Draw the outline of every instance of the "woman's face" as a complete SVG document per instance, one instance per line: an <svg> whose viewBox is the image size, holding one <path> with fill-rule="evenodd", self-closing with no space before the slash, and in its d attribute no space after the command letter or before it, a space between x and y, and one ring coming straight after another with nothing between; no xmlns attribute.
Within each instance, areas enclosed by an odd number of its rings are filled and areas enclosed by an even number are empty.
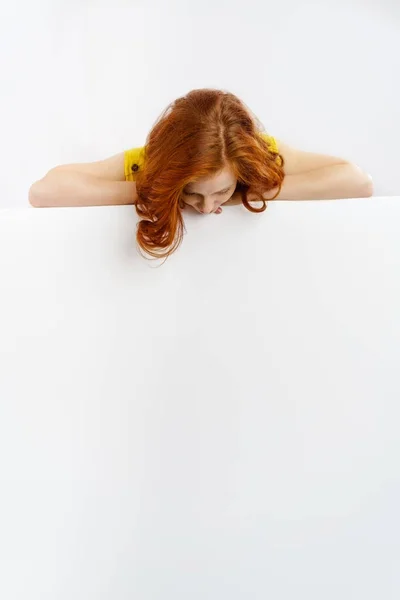
<svg viewBox="0 0 400 600"><path fill-rule="evenodd" d="M221 205L229 200L233 194L235 190L237 182L231 170L226 167L211 178L203 178L187 185L184 189L182 195L182 202L194 208L198 212L203 214L218 213L222 212Z"/></svg>

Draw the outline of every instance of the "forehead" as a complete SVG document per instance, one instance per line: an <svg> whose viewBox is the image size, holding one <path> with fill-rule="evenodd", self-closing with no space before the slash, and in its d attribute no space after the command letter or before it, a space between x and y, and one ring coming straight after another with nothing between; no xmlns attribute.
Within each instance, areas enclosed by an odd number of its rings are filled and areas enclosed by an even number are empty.
<svg viewBox="0 0 400 600"><path fill-rule="evenodd" d="M224 169L213 175L206 177L200 178L194 182L190 182L185 188L186 190L193 191L203 191L209 193L211 193L215 190L226 188L230 186L236 181L233 172L228 168L224 168Z"/></svg>

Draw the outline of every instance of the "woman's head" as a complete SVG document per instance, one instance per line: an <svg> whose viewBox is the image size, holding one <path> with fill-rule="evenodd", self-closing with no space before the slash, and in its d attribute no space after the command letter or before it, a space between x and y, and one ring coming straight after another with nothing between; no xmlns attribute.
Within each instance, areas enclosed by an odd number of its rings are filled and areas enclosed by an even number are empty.
<svg viewBox="0 0 400 600"><path fill-rule="evenodd" d="M263 212L267 206L261 196L264 191L281 185L283 178L283 158L278 164L276 157L260 134L262 129L243 102L231 93L212 89L191 90L186 96L177 99L164 111L148 135L144 151L145 160L143 170L137 173L136 183L137 197L136 209L142 220L138 223L137 240L140 247L150 255L158 258L168 256L177 249L183 239L184 225L181 210L182 203L188 204L198 211L207 214L215 211L236 192L240 193L244 207L253 212ZM253 208L247 201L247 191L255 192L263 203L262 208Z"/></svg>
<svg viewBox="0 0 400 600"><path fill-rule="evenodd" d="M237 180L233 171L229 166L225 166L222 170L208 177L199 178L197 181L191 182L183 189L181 198L183 203L193 207L194 209L203 214L209 214L218 210L221 205L228 201L233 194L236 188Z"/></svg>

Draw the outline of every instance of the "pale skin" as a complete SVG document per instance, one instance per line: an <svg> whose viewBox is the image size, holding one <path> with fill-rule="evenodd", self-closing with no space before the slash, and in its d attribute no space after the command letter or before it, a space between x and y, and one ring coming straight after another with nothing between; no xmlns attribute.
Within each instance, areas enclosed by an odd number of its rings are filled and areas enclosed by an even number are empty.
<svg viewBox="0 0 400 600"><path fill-rule="evenodd" d="M296 149L277 139L279 151L285 162L284 170L285 176L281 190L276 200L329 199L364 197L369 197L373 195L373 187L372 178L357 166L343 159L332 156L307 152ZM185 187L180 204L182 209L188 206L203 214L220 214L223 206L241 204L240 196L235 196L236 179L230 169L226 167L213 178L203 178ZM263 194L264 200L269 200L277 193L277 187L270 191ZM257 199L254 195L248 194L248 200Z"/></svg>
<svg viewBox="0 0 400 600"><path fill-rule="evenodd" d="M106 159L90 163L82 163L61 165L52 169L41 179L33 184L29 191L29 201L34 207L91 206L136 204L136 182L125 180L124 165L124 153L122 152ZM368 197L373 195L373 185L371 177L356 165L344 159L332 156L307 152L292 147L277 139L279 152L284 158L284 180L277 200L312 200ZM180 201L181 208L191 208L202 214L221 214L224 206L241 204L241 198L235 190L237 182L230 168L226 167L213 177L200 179L187 185L184 189ZM269 200L276 194L277 188L263 194L264 199ZM258 199L254 195L248 194L248 201Z"/></svg>

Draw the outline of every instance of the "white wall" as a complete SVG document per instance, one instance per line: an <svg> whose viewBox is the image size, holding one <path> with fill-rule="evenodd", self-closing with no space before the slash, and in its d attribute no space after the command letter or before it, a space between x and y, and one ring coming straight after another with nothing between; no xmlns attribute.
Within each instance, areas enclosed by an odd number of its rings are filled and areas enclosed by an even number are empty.
<svg viewBox="0 0 400 600"><path fill-rule="evenodd" d="M43 1L0 6L1 107L0 282L0 598L6 600L150 600L211 599L398 600L400 592L400 476L399 405L400 273L398 148L399 130L399 9L388 2L276 2L155 3ZM143 142L155 119L171 100L194 87L226 88L242 97L272 133L297 146L342 155L356 161L374 176L377 198L318 202L273 202L262 216L234 206L217 216L185 215L187 234L180 249L159 269L139 256L135 244L136 215L132 207L33 210L27 203L28 186L57 163L99 159Z"/></svg>
<svg viewBox="0 0 400 600"><path fill-rule="evenodd" d="M141 2L122 1L44 0L34 3L26 1L0 5L0 48L2 80L0 111L1 207L27 205L28 186L56 164L100 159L129 147L143 144L149 130L168 103L193 88L210 86L229 90L239 95L273 134L299 147L343 156L357 162L374 176L377 195L400 194L398 177L400 124L399 118L400 92L400 10L393 0L320 0L259 2L223 1L188 3L184 0Z"/></svg>
<svg viewBox="0 0 400 600"><path fill-rule="evenodd" d="M253 215L241 207L208 217L191 214L186 217L187 234L181 247L160 269L137 256L133 235L136 220L130 207L0 211L0 399L1 494L0 499L0 597L9 600L86 600L245 599L249 598L351 600L355 598L397 600L400 592L400 442L398 433L400 386L398 367L400 328L400 201L400 197L335 201L271 203L266 215Z"/></svg>

